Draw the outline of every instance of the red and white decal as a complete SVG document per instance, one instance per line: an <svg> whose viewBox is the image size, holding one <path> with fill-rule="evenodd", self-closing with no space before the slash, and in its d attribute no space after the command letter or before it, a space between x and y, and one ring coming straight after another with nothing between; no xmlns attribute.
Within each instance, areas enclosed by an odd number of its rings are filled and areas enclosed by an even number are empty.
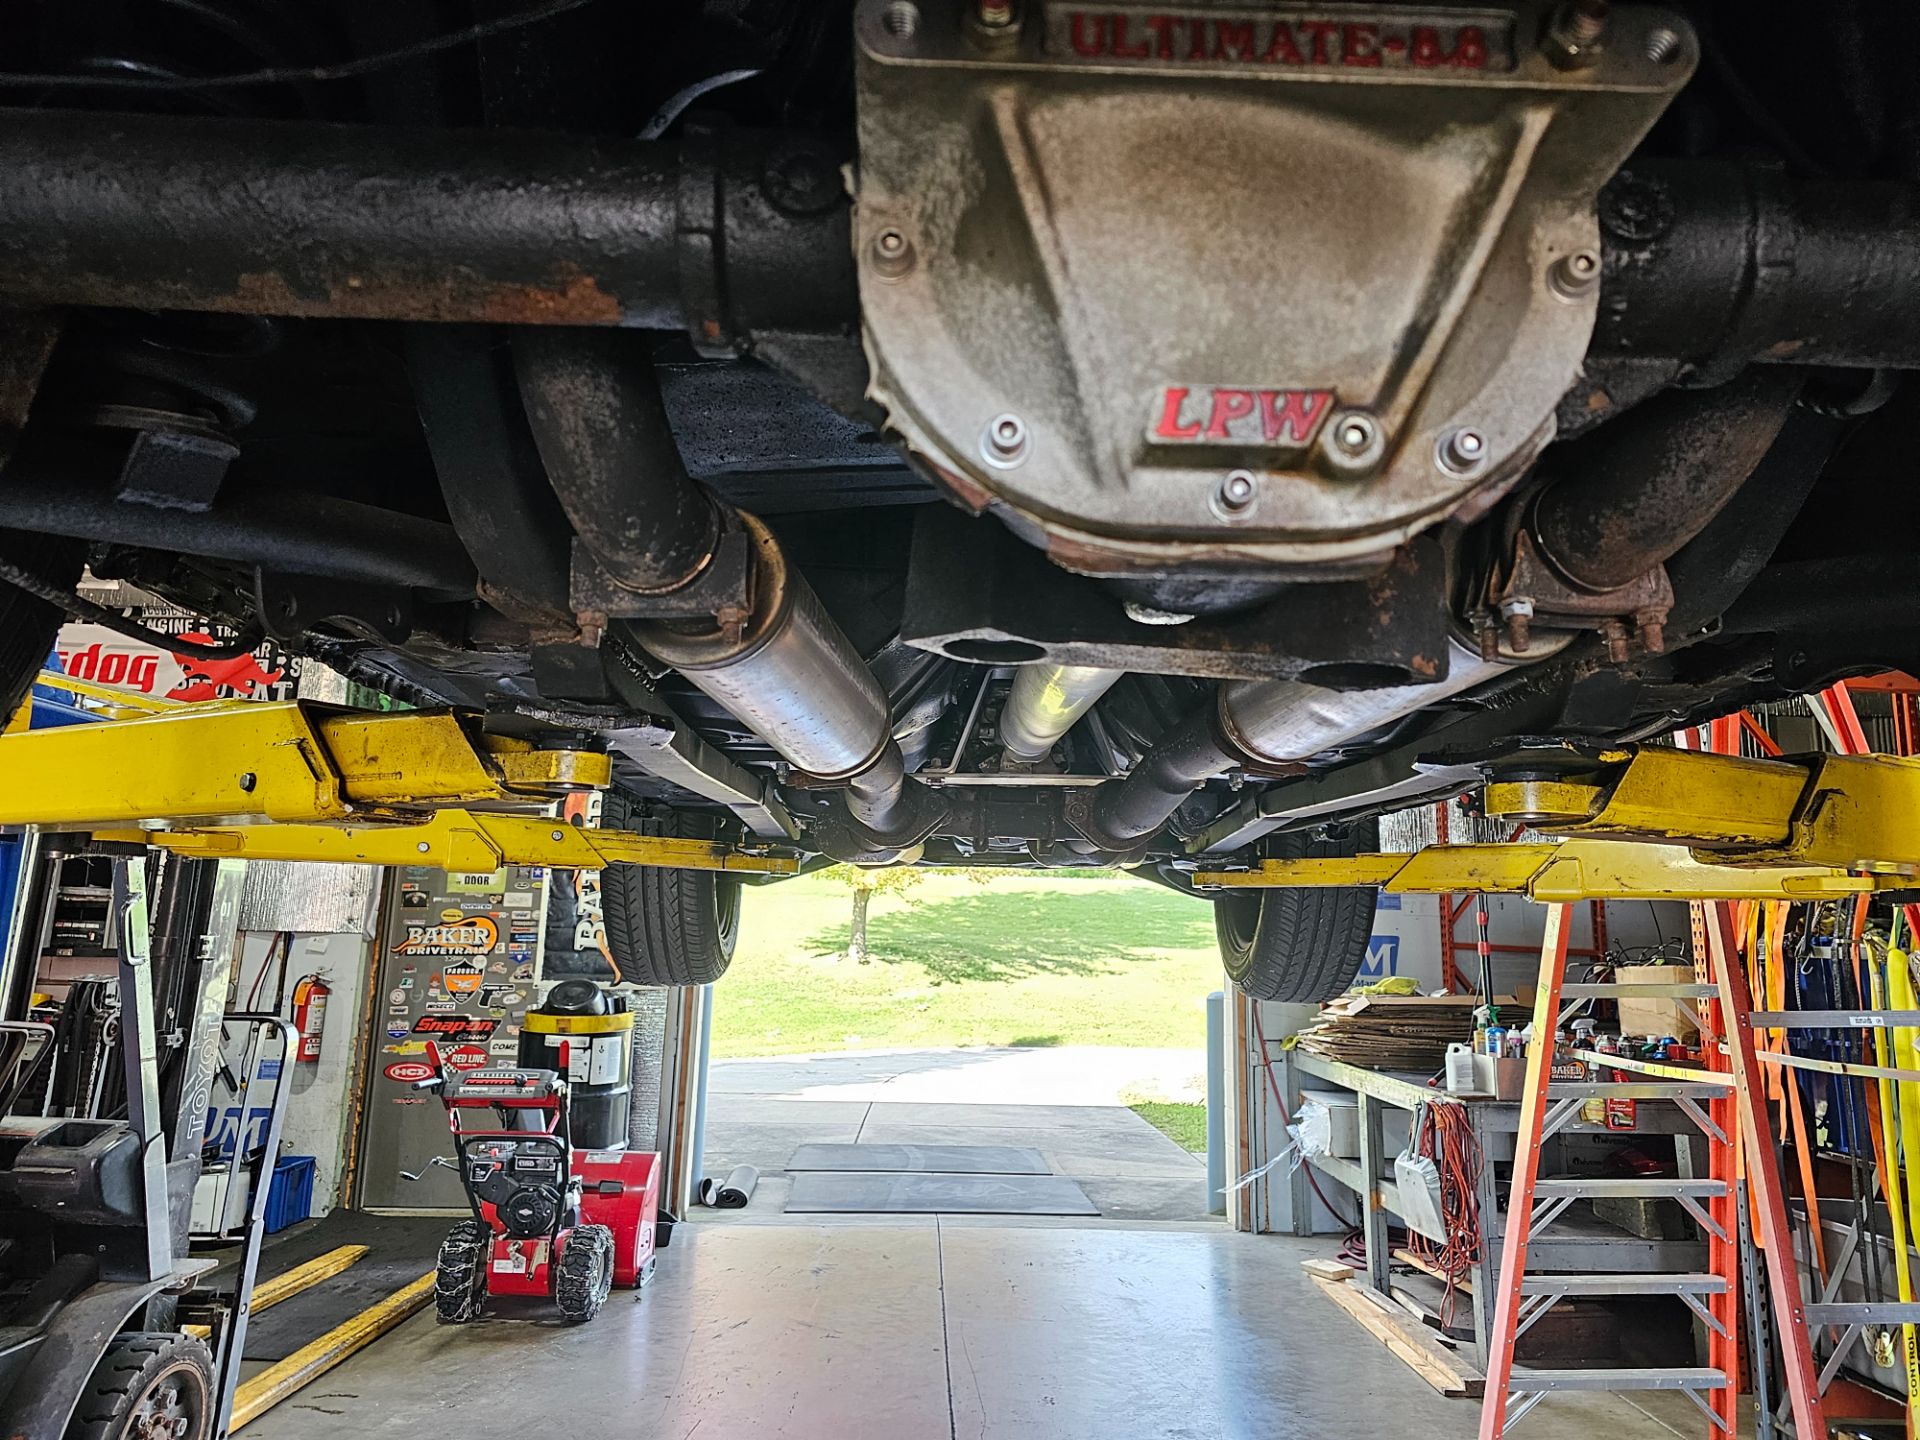
<svg viewBox="0 0 1920 1440"><path fill-rule="evenodd" d="M1153 445L1222 445L1294 452L1308 448L1334 404L1334 392L1327 390L1191 385L1165 385L1156 392L1148 422L1147 439Z"/></svg>
<svg viewBox="0 0 1920 1440"><path fill-rule="evenodd" d="M1227 65L1267 69L1383 69L1449 72L1504 72L1514 69L1513 17L1496 11L1344 8L1323 10L1183 9L1152 6L1087 6L1056 3L1047 12L1047 48L1053 56L1070 62Z"/></svg>
<svg viewBox="0 0 1920 1440"><path fill-rule="evenodd" d="M465 1045L453 1049L446 1054L445 1063L448 1067L463 1072L481 1069L489 1063L489 1056L485 1049L472 1045Z"/></svg>
<svg viewBox="0 0 1920 1440"><path fill-rule="evenodd" d="M383 1073L387 1079L406 1084L412 1084L432 1078L435 1072L432 1066L420 1061L400 1061L386 1066Z"/></svg>

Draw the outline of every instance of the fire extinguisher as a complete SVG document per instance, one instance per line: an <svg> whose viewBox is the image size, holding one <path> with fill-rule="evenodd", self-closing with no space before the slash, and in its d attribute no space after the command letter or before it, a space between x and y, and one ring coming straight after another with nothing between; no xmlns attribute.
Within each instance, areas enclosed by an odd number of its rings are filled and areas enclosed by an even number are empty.
<svg viewBox="0 0 1920 1440"><path fill-rule="evenodd" d="M295 1058L299 1062L316 1062L320 1059L322 1036L330 988L317 973L304 976L296 983L293 994L293 1024L299 1035Z"/></svg>

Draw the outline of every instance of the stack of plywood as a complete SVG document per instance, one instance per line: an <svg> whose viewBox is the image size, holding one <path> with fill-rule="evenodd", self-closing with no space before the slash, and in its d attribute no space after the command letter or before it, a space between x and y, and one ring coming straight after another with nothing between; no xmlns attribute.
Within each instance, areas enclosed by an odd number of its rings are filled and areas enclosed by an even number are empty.
<svg viewBox="0 0 1920 1440"><path fill-rule="evenodd" d="M1470 996L1399 996L1353 993L1332 1002L1297 1037L1297 1045L1310 1053L1372 1069L1429 1073L1441 1069L1448 1044L1471 1041L1475 998Z"/></svg>

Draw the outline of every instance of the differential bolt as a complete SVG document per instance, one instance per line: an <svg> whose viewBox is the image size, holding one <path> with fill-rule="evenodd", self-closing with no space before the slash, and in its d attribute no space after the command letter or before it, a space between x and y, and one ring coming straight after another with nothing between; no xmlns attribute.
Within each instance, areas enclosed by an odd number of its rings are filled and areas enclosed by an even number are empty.
<svg viewBox="0 0 1920 1440"><path fill-rule="evenodd" d="M1223 519L1236 520L1244 517L1251 512L1257 499L1257 482L1251 471L1237 468L1226 475L1216 490L1214 508Z"/></svg>
<svg viewBox="0 0 1920 1440"><path fill-rule="evenodd" d="M1488 449L1486 437L1475 429L1462 427L1442 437L1439 448L1439 459L1445 470L1464 475L1476 471L1485 461Z"/></svg>
<svg viewBox="0 0 1920 1440"><path fill-rule="evenodd" d="M1610 6L1607 0L1567 0L1556 9L1548 23L1541 47L1555 66L1565 69L1587 68L1596 63L1610 22Z"/></svg>
<svg viewBox="0 0 1920 1440"><path fill-rule="evenodd" d="M1013 468L1025 459L1029 442L1027 425L1019 416L1008 412L996 416L989 422L982 438L981 453L987 463L998 468Z"/></svg>
<svg viewBox="0 0 1920 1440"><path fill-rule="evenodd" d="M873 269L884 279L898 279L910 272L916 263L914 248L904 233L898 229L890 227L879 231L871 245Z"/></svg>
<svg viewBox="0 0 1920 1440"><path fill-rule="evenodd" d="M1371 442L1373 434L1372 423L1360 416L1348 416L1341 420L1336 428L1335 443L1345 453L1352 455L1363 453Z"/></svg>
<svg viewBox="0 0 1920 1440"><path fill-rule="evenodd" d="M1014 18L1014 7L1011 0L979 0L976 12L976 19L983 28L997 30L1006 28L1012 25Z"/></svg>
<svg viewBox="0 0 1920 1440"><path fill-rule="evenodd" d="M1580 250L1562 257L1554 262L1548 272L1549 284L1554 293L1565 299L1577 300L1592 292L1600 278L1601 264L1599 256L1591 250Z"/></svg>

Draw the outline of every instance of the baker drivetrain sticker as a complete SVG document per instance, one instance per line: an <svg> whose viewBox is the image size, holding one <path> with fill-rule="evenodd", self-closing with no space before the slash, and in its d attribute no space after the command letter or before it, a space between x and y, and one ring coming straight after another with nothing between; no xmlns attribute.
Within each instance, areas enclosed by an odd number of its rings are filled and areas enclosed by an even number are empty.
<svg viewBox="0 0 1920 1440"><path fill-rule="evenodd" d="M458 922L407 926L407 936L393 948L396 954L428 956L468 957L488 954L499 941L499 926L491 915L474 915L463 918Z"/></svg>

